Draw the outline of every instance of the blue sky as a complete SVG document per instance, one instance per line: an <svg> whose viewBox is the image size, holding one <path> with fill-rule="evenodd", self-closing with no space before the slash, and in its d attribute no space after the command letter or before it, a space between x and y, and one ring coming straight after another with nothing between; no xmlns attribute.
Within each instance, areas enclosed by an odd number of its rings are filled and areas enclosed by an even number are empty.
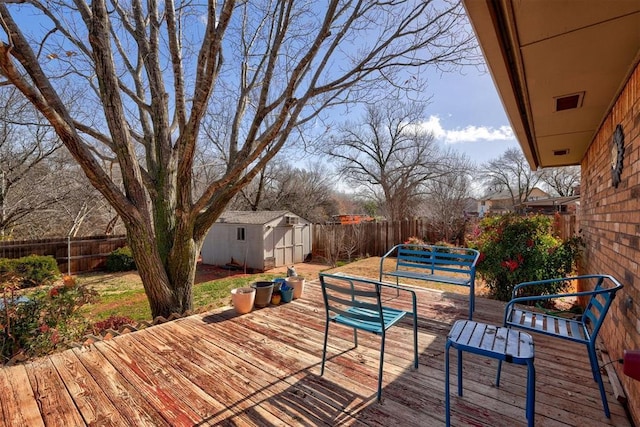
<svg viewBox="0 0 640 427"><path fill-rule="evenodd" d="M519 147L489 73L469 67L461 72L441 74L433 74L429 79L426 94L432 93L431 104L426 108L430 119L423 126L432 131L439 142L467 154L471 160L479 164L499 157L509 148Z"/></svg>

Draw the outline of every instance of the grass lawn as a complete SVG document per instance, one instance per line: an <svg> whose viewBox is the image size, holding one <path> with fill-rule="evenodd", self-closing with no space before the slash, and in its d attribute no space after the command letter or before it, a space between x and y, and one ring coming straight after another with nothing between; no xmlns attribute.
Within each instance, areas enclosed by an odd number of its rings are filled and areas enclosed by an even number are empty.
<svg viewBox="0 0 640 427"><path fill-rule="evenodd" d="M140 278L136 272L125 272L123 273L93 273L77 276L78 283L88 285L97 291L100 297L96 303L87 305L82 308L84 314L93 322L99 321L112 316L126 316L138 321L151 321L151 315L148 303ZM194 288L194 311L205 311L231 304L230 290L234 288L250 285L253 281L264 280L270 280L276 277L283 277L284 273L240 274L233 272L217 273L220 278L210 279L217 274L201 270L197 276ZM371 257L335 267L324 271L331 272L341 272L378 279L380 262L380 257ZM450 292L463 293L468 292L468 288L459 286L449 285L413 280L403 280L403 283L424 287L428 287ZM309 280L317 279L317 272L303 274ZM482 287L477 279L478 288L482 294ZM389 269L394 269L390 264Z"/></svg>
<svg viewBox="0 0 640 427"><path fill-rule="evenodd" d="M83 314L93 322L99 321L112 316L126 316L138 321L148 321L152 320L149 306L140 277L134 272L124 273L93 273L76 276L79 284L89 286L98 292L99 298L96 303L86 305L82 309ZM194 284L194 311L204 311L231 304L230 292L233 288L247 286L251 283L258 280L270 280L279 276L275 274L264 274L248 275L243 274Z"/></svg>

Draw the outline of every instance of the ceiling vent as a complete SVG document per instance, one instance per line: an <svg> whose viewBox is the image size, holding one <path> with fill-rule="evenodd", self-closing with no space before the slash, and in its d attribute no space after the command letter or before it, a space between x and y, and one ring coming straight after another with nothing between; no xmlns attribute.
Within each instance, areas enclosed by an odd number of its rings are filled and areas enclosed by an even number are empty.
<svg viewBox="0 0 640 427"><path fill-rule="evenodd" d="M553 155L556 156L563 156L569 154L569 149L561 149L559 150L553 150Z"/></svg>
<svg viewBox="0 0 640 427"><path fill-rule="evenodd" d="M561 111L579 108L582 106L584 96L584 92L579 92L581 93L577 93L554 98L555 102L555 111Z"/></svg>

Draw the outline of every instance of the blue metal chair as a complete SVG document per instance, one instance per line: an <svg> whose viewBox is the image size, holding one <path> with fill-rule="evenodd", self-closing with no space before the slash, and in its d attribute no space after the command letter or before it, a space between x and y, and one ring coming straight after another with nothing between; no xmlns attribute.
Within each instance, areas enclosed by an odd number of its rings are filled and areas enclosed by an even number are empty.
<svg viewBox="0 0 640 427"><path fill-rule="evenodd" d="M382 382L386 331L401 320L404 316L409 314L413 316L414 355L414 368L418 369L416 296L415 291L408 288L396 286L396 285L363 278L343 275L320 273L320 279L326 312L326 320L321 372L322 376L324 373L329 327L330 322L353 328L354 332L354 343L357 348L357 331L361 330L374 333L381 336L381 343L378 382L377 401L381 402L382 388ZM412 312L382 306L380 290L384 287L396 288L410 293L412 298Z"/></svg>
<svg viewBox="0 0 640 427"><path fill-rule="evenodd" d="M521 283L514 288L513 297L506 306L504 321L504 326L523 329L583 344L587 346L593 377L598 385L605 414L610 419L610 414L595 348L596 344L596 339L606 315L617 291L624 287L616 279L608 275L584 275L579 276ZM549 313L529 306L535 302L546 301L568 297L589 298L583 314L577 318L562 317L559 313ZM526 296L517 297L517 295L528 287L555 284L559 282L567 282L573 280L590 281L595 282L593 290L579 292L558 294ZM496 382L498 386L500 380L501 362L499 362Z"/></svg>

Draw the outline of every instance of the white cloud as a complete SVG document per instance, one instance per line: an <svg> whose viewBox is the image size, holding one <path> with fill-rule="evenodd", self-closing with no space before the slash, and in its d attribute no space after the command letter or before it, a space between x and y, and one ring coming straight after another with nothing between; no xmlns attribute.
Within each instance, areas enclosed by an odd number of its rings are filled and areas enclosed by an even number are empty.
<svg viewBox="0 0 640 427"><path fill-rule="evenodd" d="M439 116L431 115L428 120L420 125L422 129L432 132L435 138L447 144L454 144L464 142L491 141L510 141L516 139L510 126L501 126L497 128L491 127L470 125L463 128L450 129L446 129L441 125Z"/></svg>

